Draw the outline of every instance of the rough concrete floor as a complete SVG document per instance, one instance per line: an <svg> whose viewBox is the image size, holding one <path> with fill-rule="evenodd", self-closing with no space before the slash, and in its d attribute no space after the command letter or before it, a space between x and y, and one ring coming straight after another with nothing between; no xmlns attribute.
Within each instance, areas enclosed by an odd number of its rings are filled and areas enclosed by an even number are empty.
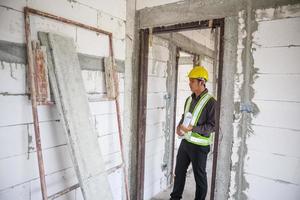
<svg viewBox="0 0 300 200"><path fill-rule="evenodd" d="M195 196L195 182L193 172L192 170L189 170L187 174L186 182L183 195L183 200L193 200ZM210 194L211 177L212 161L212 154L209 154L207 164L207 170L208 188L208 192L206 198L206 200L209 200ZM163 191L151 199L154 200L167 200L170 198L170 194L172 190L173 184L171 187Z"/></svg>
<svg viewBox="0 0 300 200"><path fill-rule="evenodd" d="M192 172L191 170L191 172L187 174L187 177L184 191L183 196L183 200L192 200L194 198L195 190L195 185L194 176ZM172 190L172 185L171 187L152 198L152 200L168 200L170 198L170 194Z"/></svg>

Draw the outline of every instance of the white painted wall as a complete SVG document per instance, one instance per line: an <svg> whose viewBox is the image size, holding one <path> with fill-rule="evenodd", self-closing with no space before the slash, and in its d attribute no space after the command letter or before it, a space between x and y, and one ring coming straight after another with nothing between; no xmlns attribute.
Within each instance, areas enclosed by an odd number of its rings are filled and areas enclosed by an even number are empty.
<svg viewBox="0 0 300 200"><path fill-rule="evenodd" d="M248 185L245 193L249 199L283 199L296 200L300 198L300 175L299 171L300 163L300 148L299 150L300 136L299 116L300 110L300 93L298 87L300 83L300 69L299 64L300 46L300 5L291 7L287 6L275 9L259 10L256 11L256 20L258 24L258 28L253 34L252 46L253 50L254 67L258 69L254 79L253 88L255 92L252 101L258 106L259 112L257 116L252 117L252 122L250 126L253 130L252 134L248 135L246 140L247 150L243 172ZM238 92L241 84L242 75L239 67L236 79L235 102L240 99ZM233 149L232 163L235 163L237 158L237 148L239 144L239 139L235 138L235 143ZM241 60L240 53L243 47L239 46L238 66L241 66ZM231 191L235 190L233 186L235 175L233 171ZM238 123L235 123L235 137L237 136L237 129ZM242 19L240 19L240 30L242 23Z"/></svg>
<svg viewBox="0 0 300 200"><path fill-rule="evenodd" d="M39 182L38 166L36 156L33 122L31 110L31 104L26 94L25 75L25 65L1 62L0 71L0 162L0 200L6 200L17 199L28 200L41 199L41 194ZM100 28L113 33L113 39L115 58L125 60L125 46L124 42L125 34L126 0L118 0L113 2L89 0L80 0L75 2L54 0L50 2L43 0L17 0L10 1L2 0L0 4L0 40L21 43L25 42L24 30L23 7L27 6ZM39 106L38 110L39 114L43 153L45 166L48 196L78 182L76 177L68 151L66 141L55 106ZM108 170L121 164L121 160L117 127L115 105L113 101L104 101L102 97L106 95L104 76L103 72L87 71L82 71L86 89L89 95L91 109L98 135L99 144L105 161L106 169ZM78 52L92 55L103 56L108 56L108 37L101 35L96 35L95 33L41 17L31 16L33 40L37 38L37 31L53 32L74 38ZM123 182L121 168L109 173L109 180L115 199L121 199ZM77 189L61 197L60 199L82 199L81 190ZM121 102L123 102L124 83L123 74L119 74L120 82ZM123 111L123 103L121 103L121 108Z"/></svg>

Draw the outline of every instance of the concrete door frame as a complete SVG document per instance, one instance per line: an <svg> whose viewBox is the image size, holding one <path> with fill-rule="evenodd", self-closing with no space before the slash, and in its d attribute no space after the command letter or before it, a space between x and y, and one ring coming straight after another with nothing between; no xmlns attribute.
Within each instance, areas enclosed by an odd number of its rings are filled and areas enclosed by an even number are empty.
<svg viewBox="0 0 300 200"><path fill-rule="evenodd" d="M136 200L142 200L144 196L144 175L145 153L145 143L146 121L147 94L148 72L148 61L149 39L149 29L141 29L139 32L139 54L138 56L139 60L138 62L140 67L138 69L138 86L139 84L138 93L138 98L137 127L137 152L136 157L137 155L136 161L137 159L136 166Z"/></svg>
<svg viewBox="0 0 300 200"><path fill-rule="evenodd" d="M143 199L144 193L144 174L145 152L145 144L146 122L147 91L148 78L148 61L149 39L149 34L175 32L185 30L190 30L208 28L213 28L220 27L219 62L218 89L217 94L218 94L217 105L216 130L215 135L214 146L213 167L212 178L211 191L216 191L215 190L215 182L216 176L217 162L219 142L219 128L220 112L221 98L222 84L224 41L223 39L224 35L224 18L219 19L198 21L186 23L177 24L169 26L162 26L158 27L148 28L139 29L139 49L138 56L139 70L138 85L140 86L138 92L138 105L137 128L137 147L136 180L136 193L137 200ZM214 199L214 192L211 192L211 199Z"/></svg>

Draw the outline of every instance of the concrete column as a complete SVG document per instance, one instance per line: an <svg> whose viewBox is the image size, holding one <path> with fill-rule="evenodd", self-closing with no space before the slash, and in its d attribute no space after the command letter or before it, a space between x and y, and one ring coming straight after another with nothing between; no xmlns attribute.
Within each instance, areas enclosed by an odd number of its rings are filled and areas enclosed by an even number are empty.
<svg viewBox="0 0 300 200"><path fill-rule="evenodd" d="M136 12L136 0L127 0L126 3L126 39L125 37L126 45L125 74L124 109L123 131L124 133L124 152L127 169L128 178L130 195L131 199L136 199L136 171L137 137L137 104L138 96L137 98L138 90L138 56L138 38ZM125 191L122 193L125 194Z"/></svg>
<svg viewBox="0 0 300 200"><path fill-rule="evenodd" d="M225 18L224 48L224 63L223 67L222 90L221 102L220 121L220 135L219 142L220 142L217 166L216 183L215 200L221 200L228 199L228 194L230 181L231 163L231 153L233 137L233 127L234 99L234 75L236 70L237 58L238 24L238 18L235 16Z"/></svg>
<svg viewBox="0 0 300 200"><path fill-rule="evenodd" d="M167 183L171 185L172 179L172 169L174 161L173 158L175 130L175 122L174 117L176 117L176 113L175 110L176 106L177 82L177 78L178 70L176 65L177 53L177 49L175 45L173 43L169 42L169 58L167 70L167 80L166 85L168 94L165 96L166 102L166 114L165 137L165 149L163 161L163 166L166 167L165 175L167 178Z"/></svg>

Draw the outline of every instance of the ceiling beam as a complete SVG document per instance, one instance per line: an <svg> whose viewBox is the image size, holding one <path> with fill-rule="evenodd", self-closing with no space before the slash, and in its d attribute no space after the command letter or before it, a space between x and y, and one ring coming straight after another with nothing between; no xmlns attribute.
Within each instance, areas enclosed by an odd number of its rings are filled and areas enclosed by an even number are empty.
<svg viewBox="0 0 300 200"><path fill-rule="evenodd" d="M140 28L148 28L164 26L197 21L222 18L230 16L236 16L238 12L245 9L248 3L250 4L253 9L259 9L282 6L282 5L295 4L299 3L299 0L249 0L208 0L204 0L200 1L194 0L187 1L182 1L149 8L140 9L138 13L140 16Z"/></svg>
<svg viewBox="0 0 300 200"><path fill-rule="evenodd" d="M193 65L194 64L193 59L193 57L180 57L178 61L178 65Z"/></svg>
<svg viewBox="0 0 300 200"><path fill-rule="evenodd" d="M183 35L179 33L166 33L162 34L155 35L171 42L182 50L192 54L201 55L208 56L206 57L214 58L215 56L215 55L214 51L207 47L199 43L198 43L194 40Z"/></svg>

